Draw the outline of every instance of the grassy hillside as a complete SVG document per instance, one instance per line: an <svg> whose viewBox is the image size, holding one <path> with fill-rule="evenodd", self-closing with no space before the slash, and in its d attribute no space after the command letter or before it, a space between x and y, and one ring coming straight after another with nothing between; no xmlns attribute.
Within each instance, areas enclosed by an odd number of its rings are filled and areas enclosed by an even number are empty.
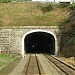
<svg viewBox="0 0 75 75"><path fill-rule="evenodd" d="M58 8L57 5L52 5L52 7L53 9L47 12L43 12L42 7L46 5L44 3L34 2L19 2L21 3L18 2L16 3L0 3L0 26L8 26L6 25L10 26L14 26L12 25L17 26L22 26L20 25L25 26L44 26L57 25L61 25L61 22L62 24L67 17L69 13L69 12L66 7L65 9L62 8ZM44 7L43 9L45 9Z"/></svg>

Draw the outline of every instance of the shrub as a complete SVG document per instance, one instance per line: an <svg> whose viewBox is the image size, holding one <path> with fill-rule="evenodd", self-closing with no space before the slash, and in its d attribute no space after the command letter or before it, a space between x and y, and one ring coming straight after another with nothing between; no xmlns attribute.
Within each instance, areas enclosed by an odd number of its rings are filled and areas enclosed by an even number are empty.
<svg viewBox="0 0 75 75"><path fill-rule="evenodd" d="M4 3L11 2L11 0L0 0L0 3Z"/></svg>
<svg viewBox="0 0 75 75"><path fill-rule="evenodd" d="M40 6L40 7L43 13L48 12L52 10L53 10L53 5L50 3L46 3Z"/></svg>
<svg viewBox="0 0 75 75"><path fill-rule="evenodd" d="M74 3L69 6L69 7L71 10L75 10L75 3Z"/></svg>
<svg viewBox="0 0 75 75"><path fill-rule="evenodd" d="M62 8L68 7L70 5L66 3L59 3L59 7Z"/></svg>

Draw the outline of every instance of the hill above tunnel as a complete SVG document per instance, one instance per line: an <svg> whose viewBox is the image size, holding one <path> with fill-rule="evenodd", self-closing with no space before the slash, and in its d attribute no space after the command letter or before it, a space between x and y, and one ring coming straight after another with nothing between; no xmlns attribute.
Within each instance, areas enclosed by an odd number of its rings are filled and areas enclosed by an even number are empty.
<svg viewBox="0 0 75 75"><path fill-rule="evenodd" d="M62 8L57 4L46 3L32 2L17 2L13 3L0 3L0 26L53 26L58 25L58 26L62 24L67 18L70 12L67 8Z"/></svg>

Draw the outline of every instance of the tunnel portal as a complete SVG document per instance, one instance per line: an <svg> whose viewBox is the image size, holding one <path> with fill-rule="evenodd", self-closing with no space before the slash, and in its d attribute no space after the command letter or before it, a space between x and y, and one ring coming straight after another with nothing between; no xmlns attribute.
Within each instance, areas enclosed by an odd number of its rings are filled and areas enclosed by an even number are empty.
<svg viewBox="0 0 75 75"><path fill-rule="evenodd" d="M24 47L26 53L46 53L53 54L54 56L55 52L55 39L53 35L45 32L34 32L29 34L25 37L24 41L24 45L25 49Z"/></svg>

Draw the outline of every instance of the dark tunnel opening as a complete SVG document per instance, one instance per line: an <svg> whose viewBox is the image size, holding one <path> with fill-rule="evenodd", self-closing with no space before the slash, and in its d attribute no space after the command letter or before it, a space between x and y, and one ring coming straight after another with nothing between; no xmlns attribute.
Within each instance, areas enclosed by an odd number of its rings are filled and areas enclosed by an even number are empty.
<svg viewBox="0 0 75 75"><path fill-rule="evenodd" d="M47 53L52 54L54 55L55 53L55 41L54 36L48 33L44 32L34 32L29 34L25 37L24 41L24 45L25 49L24 47L26 53L46 53L49 54Z"/></svg>

